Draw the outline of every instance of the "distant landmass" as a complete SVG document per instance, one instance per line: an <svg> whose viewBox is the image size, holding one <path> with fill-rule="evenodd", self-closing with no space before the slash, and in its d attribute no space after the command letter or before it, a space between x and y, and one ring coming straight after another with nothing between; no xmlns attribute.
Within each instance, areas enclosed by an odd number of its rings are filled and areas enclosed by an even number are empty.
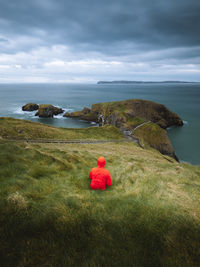
<svg viewBox="0 0 200 267"><path fill-rule="evenodd" d="M180 81L131 81L121 80L119 81L98 81L97 84L141 84L146 83L144 84L149 83L194 83L196 82Z"/></svg>

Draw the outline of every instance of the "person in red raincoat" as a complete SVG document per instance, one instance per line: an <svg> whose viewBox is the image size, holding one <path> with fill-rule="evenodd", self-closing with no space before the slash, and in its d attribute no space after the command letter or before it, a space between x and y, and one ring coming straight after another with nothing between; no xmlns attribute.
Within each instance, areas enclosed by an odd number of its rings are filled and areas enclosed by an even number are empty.
<svg viewBox="0 0 200 267"><path fill-rule="evenodd" d="M89 179L91 179L91 186L90 184L91 189L96 190L104 190L106 189L106 185L111 187L112 183L110 174L108 170L104 168L106 163L105 158L101 156L101 157L98 158L97 163L97 167L93 168L90 173L89 175Z"/></svg>

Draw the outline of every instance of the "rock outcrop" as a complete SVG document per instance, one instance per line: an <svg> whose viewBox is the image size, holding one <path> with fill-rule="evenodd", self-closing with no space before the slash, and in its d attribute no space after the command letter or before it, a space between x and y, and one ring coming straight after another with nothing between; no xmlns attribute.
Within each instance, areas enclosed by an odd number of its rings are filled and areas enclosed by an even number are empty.
<svg viewBox="0 0 200 267"><path fill-rule="evenodd" d="M177 159L170 141L167 135L167 133L164 129L171 126L182 126L183 122L179 116L175 113L170 111L168 108L161 104L150 101L144 100L134 100L129 100L103 103L93 104L91 109L85 107L82 111L78 111L64 114L65 117L77 118L89 121L93 121L100 124L100 125L109 124L113 125L120 129L123 132L132 131L136 127L141 124L148 121L152 122L150 126L152 127L148 126L148 136L141 131L141 129L136 132L137 136L154 148L155 148L164 154L169 155L176 159ZM151 126L156 124L156 128ZM155 138L153 137L158 136Z"/></svg>
<svg viewBox="0 0 200 267"><path fill-rule="evenodd" d="M62 116L65 117L77 118L93 122L97 122L98 124L98 113L94 113L91 109L85 107L82 111L78 111L70 113L67 112Z"/></svg>
<svg viewBox="0 0 200 267"><path fill-rule="evenodd" d="M38 110L39 107L40 106L34 103L28 103L22 107L22 110L25 111L33 111Z"/></svg>
<svg viewBox="0 0 200 267"><path fill-rule="evenodd" d="M64 112L65 111L61 109L49 104L41 104L40 106L39 104L38 112L34 115L37 116L45 118L52 117L55 115L56 115L60 114Z"/></svg>

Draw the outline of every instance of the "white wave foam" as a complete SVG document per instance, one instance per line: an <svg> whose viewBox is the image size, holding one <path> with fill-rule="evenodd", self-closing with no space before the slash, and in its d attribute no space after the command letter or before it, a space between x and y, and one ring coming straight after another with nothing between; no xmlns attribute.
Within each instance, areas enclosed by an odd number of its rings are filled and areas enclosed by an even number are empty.
<svg viewBox="0 0 200 267"><path fill-rule="evenodd" d="M55 115L54 114L54 118L61 119L65 117L63 117L64 113L61 114Z"/></svg>
<svg viewBox="0 0 200 267"><path fill-rule="evenodd" d="M63 112L73 112L74 110L75 109L67 108L61 108L65 111Z"/></svg>
<svg viewBox="0 0 200 267"><path fill-rule="evenodd" d="M24 115L26 114L31 116L35 115L35 112L37 111L23 111L21 107L19 107L15 109L11 112L15 113L13 114Z"/></svg>
<svg viewBox="0 0 200 267"><path fill-rule="evenodd" d="M73 110L74 109L65 108L61 108L65 111L63 113L56 115L54 115L54 118L60 119L64 119L63 115L67 112L72 112ZM60 107L59 106L59 108L60 108Z"/></svg>
<svg viewBox="0 0 200 267"><path fill-rule="evenodd" d="M14 107L16 108L12 108L11 112L14 114L19 115L21 115L25 117L36 118L38 117L35 117L35 113L38 111L34 110L36 111L24 111L23 112L22 107L16 107L18 108ZM62 114L54 115L54 118L60 119L64 119L63 115L67 112L72 112L75 110L71 108L61 108L65 111Z"/></svg>
<svg viewBox="0 0 200 267"><path fill-rule="evenodd" d="M21 115L25 114L25 110L24 112L21 107L19 108L18 108L14 110L13 111L14 114L23 114Z"/></svg>
<svg viewBox="0 0 200 267"><path fill-rule="evenodd" d="M167 128L167 131L173 129L175 129L173 128L177 126L171 126ZM188 121L184 121L183 119L183 125L187 125L188 126L189 125Z"/></svg>

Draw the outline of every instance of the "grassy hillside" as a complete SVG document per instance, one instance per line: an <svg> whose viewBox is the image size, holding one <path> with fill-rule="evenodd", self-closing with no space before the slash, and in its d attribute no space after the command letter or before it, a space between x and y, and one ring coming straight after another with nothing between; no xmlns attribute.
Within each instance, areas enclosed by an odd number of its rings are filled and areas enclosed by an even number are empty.
<svg viewBox="0 0 200 267"><path fill-rule="evenodd" d="M40 138L49 139L63 139L67 140L82 139L92 139L97 140L106 139L110 140L117 139L123 139L123 137L119 130L114 127L110 125L106 125L105 127L95 127L75 129L71 128L58 128L43 124L34 122L4 117L0 117L0 138L8 138L13 139L11 138L26 139L42 139Z"/></svg>
<svg viewBox="0 0 200 267"><path fill-rule="evenodd" d="M135 143L103 144L41 144L11 143L0 139L0 249L1 265L6 266L144 266L199 266L200 252L200 166L193 166L189 164L180 164L152 149L141 149ZM96 159L101 155L105 156L112 179L113 185L105 191L94 191L90 190L88 175L92 167L96 166ZM44 136L47 137L46 130L53 137L58 133L50 127L44 125ZM60 138L65 138L71 130L57 129ZM21 125L13 124L4 125L9 133ZM2 125L4 121L1 118L1 136L2 134ZM100 128L106 132L108 128ZM26 135L26 130L22 129Z"/></svg>
<svg viewBox="0 0 200 267"><path fill-rule="evenodd" d="M162 154L169 155L175 158L176 158L175 153L175 152L169 139L167 135L167 132L156 124L154 123L147 123L149 124L144 124L143 126L138 128L134 131L134 135L140 138L140 140L143 144L143 146L150 146L156 149L162 153Z"/></svg>

